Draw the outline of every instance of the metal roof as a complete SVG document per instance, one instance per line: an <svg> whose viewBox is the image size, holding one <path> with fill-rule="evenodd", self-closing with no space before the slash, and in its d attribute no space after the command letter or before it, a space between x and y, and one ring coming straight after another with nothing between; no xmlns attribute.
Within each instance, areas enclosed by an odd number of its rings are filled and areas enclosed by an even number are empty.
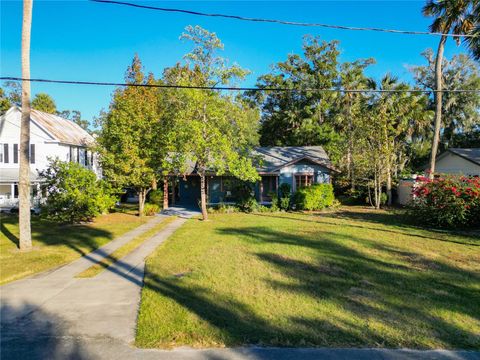
<svg viewBox="0 0 480 360"><path fill-rule="evenodd" d="M453 153L479 165L480 165L480 148L449 148L448 151Z"/></svg>
<svg viewBox="0 0 480 360"><path fill-rule="evenodd" d="M17 168L1 168L0 171L0 183L7 183L18 182L19 178L19 169ZM31 169L30 172L30 180L31 182L35 182L39 181L39 176L37 170Z"/></svg>
<svg viewBox="0 0 480 360"><path fill-rule="evenodd" d="M46 113L38 110L32 109L31 112L31 120L54 139L61 143L79 146L86 146L91 144L94 142L94 138L87 132L78 125L72 121L53 114ZM5 115L10 119L10 115L20 115L21 111L17 106L10 108Z"/></svg>

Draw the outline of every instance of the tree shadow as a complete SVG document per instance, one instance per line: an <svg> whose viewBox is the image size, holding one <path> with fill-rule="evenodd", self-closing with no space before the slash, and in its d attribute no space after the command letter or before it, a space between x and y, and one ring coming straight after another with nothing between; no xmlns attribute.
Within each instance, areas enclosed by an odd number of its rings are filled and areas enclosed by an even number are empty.
<svg viewBox="0 0 480 360"><path fill-rule="evenodd" d="M32 234L36 241L48 246L66 246L76 251L82 256L100 247L97 239L104 238L111 240L114 236L111 232L83 224L62 225L48 221L36 217L32 219ZM18 237L7 228L6 224L14 225L18 224L18 217L13 215L2 215L1 222L1 231L10 241L18 247L19 243Z"/></svg>
<svg viewBox="0 0 480 360"><path fill-rule="evenodd" d="M57 359L71 359L80 360L92 358L75 337L67 337L61 318L56 315L48 313L30 304L25 304L18 307L3 303L0 309L1 319L0 344L0 359L30 360Z"/></svg>
<svg viewBox="0 0 480 360"><path fill-rule="evenodd" d="M341 211L331 213L313 213L307 218L297 217L285 215L281 215L254 213L255 216L276 218L300 221L311 223L313 222L331 224L327 219L351 220L360 221L365 225L360 225L342 222L337 224L342 226L362 229L379 231L389 233L409 236L424 239L453 243L461 245L480 246L480 235L476 230L468 231L443 231L419 227L403 222L402 217L396 217L390 214L362 214L361 212ZM384 225L397 226L403 228L393 230L380 227L373 227L371 223ZM469 239L469 242L452 240L448 236L461 236ZM427 231L439 236L434 237L421 234L419 231Z"/></svg>
<svg viewBox="0 0 480 360"><path fill-rule="evenodd" d="M279 294L291 294L309 299L308 304L328 303L342 309L343 314L333 313L327 317L285 315L285 318L273 320L255 310L250 303L241 302L231 294L215 292L208 287L202 287L172 276L160 276L147 272L145 276L145 288L171 299L206 322L215 329L214 338L229 346L254 344L259 345L303 347L307 346L348 347L391 347L430 348L432 343L447 348L478 349L480 345L480 336L467 326L462 326L460 321L451 321L439 315L446 311L473 319L480 319L480 293L478 289L480 274L451 266L416 253L405 251L353 236L323 231L316 233L297 235L265 227L240 226L216 229L222 236L255 245L268 244L269 246L249 246L250 254L270 269L260 281L265 283ZM298 258L299 252L293 247L307 247L309 259ZM183 334L191 332L192 338L196 338L195 326L181 330ZM375 249L381 256L367 253L366 248ZM348 245L352 240L363 245L355 248ZM261 299L271 302L272 306L282 306L273 299ZM416 333L416 327L422 329L420 333L410 336L409 332ZM165 335L164 343L171 343L172 339ZM282 276L272 277L271 271ZM272 246L278 244L292 247Z"/></svg>

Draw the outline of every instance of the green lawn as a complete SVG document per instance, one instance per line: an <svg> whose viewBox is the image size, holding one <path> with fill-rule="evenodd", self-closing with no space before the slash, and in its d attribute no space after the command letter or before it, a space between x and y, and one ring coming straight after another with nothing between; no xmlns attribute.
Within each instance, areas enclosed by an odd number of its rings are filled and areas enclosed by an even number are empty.
<svg viewBox="0 0 480 360"><path fill-rule="evenodd" d="M480 349L480 237L478 232L459 234L424 230L401 224L399 214L351 207L324 214L245 214L211 215L211 221L207 222L191 219L150 256L147 262L147 271L138 322L136 341L137 346L168 348L185 345L197 347L228 346L251 344L283 346L451 348Z"/></svg>
<svg viewBox="0 0 480 360"><path fill-rule="evenodd" d="M32 217L32 228L33 250L26 252L18 251L18 216L0 214L0 224L1 228L0 239L0 284L19 279L69 262L103 245L126 232L146 222L149 218L140 218L129 212L119 212L100 216L92 224L72 225L60 225L39 219L37 216Z"/></svg>

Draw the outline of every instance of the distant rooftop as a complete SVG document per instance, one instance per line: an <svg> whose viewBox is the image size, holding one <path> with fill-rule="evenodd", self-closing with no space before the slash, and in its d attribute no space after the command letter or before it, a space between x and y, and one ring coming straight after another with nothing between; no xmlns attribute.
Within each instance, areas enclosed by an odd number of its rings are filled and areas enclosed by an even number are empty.
<svg viewBox="0 0 480 360"><path fill-rule="evenodd" d="M87 132L78 125L72 121L53 114L46 113L38 110L32 109L31 112L31 120L51 136L53 139L65 144L81 146L85 146L94 142L94 138ZM21 111L18 107L14 106L7 111L4 116L8 119L14 116L16 117L21 115Z"/></svg>
<svg viewBox="0 0 480 360"><path fill-rule="evenodd" d="M480 148L449 148L448 151L453 153L477 164L480 165Z"/></svg>

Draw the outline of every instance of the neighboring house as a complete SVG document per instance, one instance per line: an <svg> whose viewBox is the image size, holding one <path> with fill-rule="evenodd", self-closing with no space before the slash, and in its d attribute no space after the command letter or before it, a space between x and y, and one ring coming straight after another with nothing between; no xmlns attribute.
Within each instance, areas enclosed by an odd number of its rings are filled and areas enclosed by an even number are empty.
<svg viewBox="0 0 480 360"><path fill-rule="evenodd" d="M438 156L436 160L436 173L451 174L459 174L471 176L480 176L480 148L450 148Z"/></svg>
<svg viewBox="0 0 480 360"><path fill-rule="evenodd" d="M299 188L317 183L330 183L332 173L337 171L332 165L326 153L321 146L307 146L303 147L259 147L254 149L252 156L255 160L257 170L262 179L254 185L254 194L257 202L267 204L271 202L271 195L278 192L279 186L284 183L289 184L293 193ZM207 201L210 204L227 203L236 201L234 189L241 181L231 176L217 176L214 172L206 174ZM197 206L200 198L200 179L196 171L195 164L191 164L185 175L179 177L173 190L175 202L185 206Z"/></svg>
<svg viewBox="0 0 480 360"><path fill-rule="evenodd" d="M464 175L469 176L480 176L480 148L451 148L440 154L436 159L436 168L435 173L439 174ZM413 199L412 192L413 189L419 181L416 175L410 179L404 179L400 180L397 189L397 202L402 205L406 205ZM428 164L424 169L429 169Z"/></svg>
<svg viewBox="0 0 480 360"><path fill-rule="evenodd" d="M30 127L30 161L32 197L32 207L37 207L41 199L39 172L47 168L49 158L58 158L63 161L72 161L77 162L92 170L100 177L101 174L96 155L87 148L94 142L94 138L78 125L71 121L55 115L32 109ZM20 127L21 121L21 110L15 105L0 117L0 210L6 210L18 205L19 154Z"/></svg>

